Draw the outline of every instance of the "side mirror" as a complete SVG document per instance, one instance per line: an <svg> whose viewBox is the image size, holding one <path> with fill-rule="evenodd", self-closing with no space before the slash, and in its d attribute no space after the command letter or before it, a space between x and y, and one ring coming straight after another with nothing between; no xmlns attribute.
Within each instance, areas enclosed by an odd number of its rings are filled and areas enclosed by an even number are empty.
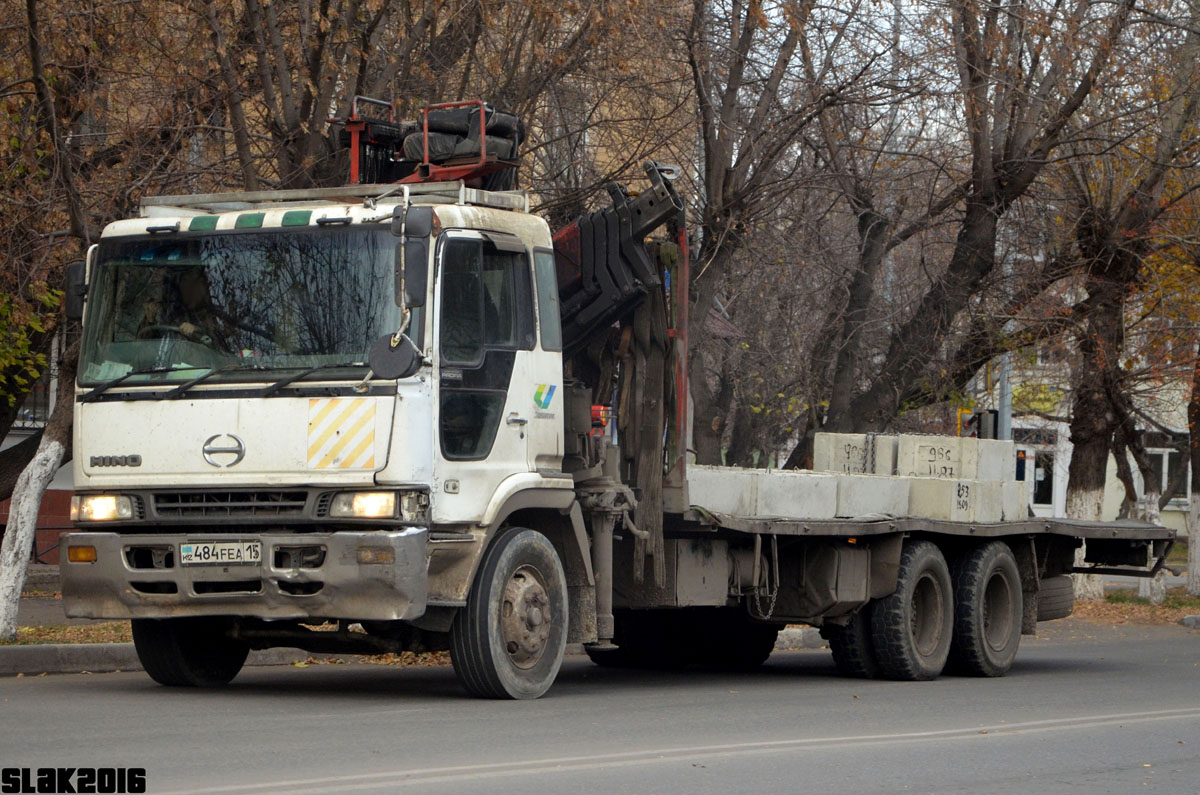
<svg viewBox="0 0 1200 795"><path fill-rule="evenodd" d="M68 319L75 320L82 319L87 288L86 281L86 264L83 260L68 263L66 271L66 283L64 303L65 314Z"/></svg>
<svg viewBox="0 0 1200 795"><path fill-rule="evenodd" d="M391 230L394 235L404 235L397 247L395 258L397 299L410 308L424 306L427 285L429 245L434 219L432 206L409 206L405 208L398 208L392 220ZM403 294L399 293L403 285Z"/></svg>
<svg viewBox="0 0 1200 795"><path fill-rule="evenodd" d="M431 234L433 223L433 207L422 205L398 205L394 210L390 230L395 237L407 236L426 237Z"/></svg>
<svg viewBox="0 0 1200 795"><path fill-rule="evenodd" d="M368 354L368 365L377 377L389 380L408 377L415 374L420 368L422 361L419 353L407 338L402 336L398 344L393 344L393 336L388 334L379 338L372 346Z"/></svg>

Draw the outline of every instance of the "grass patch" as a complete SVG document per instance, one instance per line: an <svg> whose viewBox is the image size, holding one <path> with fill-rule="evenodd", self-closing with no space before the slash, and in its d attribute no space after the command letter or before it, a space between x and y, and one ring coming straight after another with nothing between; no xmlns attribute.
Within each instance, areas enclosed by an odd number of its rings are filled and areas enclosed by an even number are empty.
<svg viewBox="0 0 1200 795"><path fill-rule="evenodd" d="M82 625L59 625L24 627L19 627L16 639L12 641L0 641L0 645L76 644L113 643L128 643L132 641L129 621L113 621Z"/></svg>
<svg viewBox="0 0 1200 795"><path fill-rule="evenodd" d="M1200 597L1188 595L1184 587L1177 587L1169 589L1162 604L1157 607L1169 610L1190 610L1194 612L1200 612ZM1136 592L1131 590L1123 590L1110 593L1105 598L1110 604L1132 604L1152 606L1148 598L1137 596Z"/></svg>

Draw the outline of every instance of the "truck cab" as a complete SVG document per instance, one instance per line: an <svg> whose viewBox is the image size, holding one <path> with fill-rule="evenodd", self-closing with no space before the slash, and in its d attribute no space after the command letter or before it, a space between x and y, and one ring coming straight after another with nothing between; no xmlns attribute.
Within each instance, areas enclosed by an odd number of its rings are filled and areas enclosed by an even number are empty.
<svg viewBox="0 0 1200 795"><path fill-rule="evenodd" d="M546 221L526 212L526 196L434 182L374 200L388 190L373 186L292 197L169 197L148 201L141 218L112 223L89 254L84 339L77 390L74 520L84 532L72 537L64 604L72 617L132 618L142 629L226 637L237 617L240 646L248 647L279 630L300 635L296 622L357 624L375 630L349 643L363 649L400 631L400 620L443 634L466 599L485 543L513 513L550 515L549 532L578 571L586 570L570 519L562 515L574 501L573 480L563 472L563 364L553 246ZM383 378L373 371L366 352L378 341L408 357L400 377ZM313 641L336 646L335 631Z"/></svg>

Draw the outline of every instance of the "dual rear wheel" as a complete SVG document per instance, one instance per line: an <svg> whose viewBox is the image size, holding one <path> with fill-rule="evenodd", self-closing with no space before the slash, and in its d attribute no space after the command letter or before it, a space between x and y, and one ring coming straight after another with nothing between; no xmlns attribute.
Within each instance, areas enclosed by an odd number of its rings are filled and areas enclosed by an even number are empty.
<svg viewBox="0 0 1200 795"><path fill-rule="evenodd" d="M893 594L868 604L844 625L824 628L838 669L844 674L861 678L881 677L900 680L926 680L938 677L947 666L960 673L978 676L1001 676L1010 668L1019 646L1023 606L1020 580L1015 558L1006 543L996 541L965 551L949 566L939 547L929 541L917 539L907 541L901 556L898 586Z"/></svg>

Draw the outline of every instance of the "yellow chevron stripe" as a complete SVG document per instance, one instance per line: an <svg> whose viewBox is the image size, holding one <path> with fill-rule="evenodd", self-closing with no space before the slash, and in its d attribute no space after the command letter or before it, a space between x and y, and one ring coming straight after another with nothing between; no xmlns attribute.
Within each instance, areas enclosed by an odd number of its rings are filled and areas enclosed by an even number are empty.
<svg viewBox="0 0 1200 795"><path fill-rule="evenodd" d="M322 421L337 407L338 401L327 399L314 398L310 400L310 414L309 429L310 433L321 425ZM319 410L315 417L311 417L313 409L324 402L324 404Z"/></svg>
<svg viewBox="0 0 1200 795"><path fill-rule="evenodd" d="M351 467L374 443L374 432L368 434L364 439L343 461L341 468ZM368 467L373 466L373 455L372 460L364 465Z"/></svg>
<svg viewBox="0 0 1200 795"><path fill-rule="evenodd" d="M308 454L310 458L318 452L341 427L361 406L366 399L354 399L349 401L333 401L337 403L346 403L345 408L316 440L310 438Z"/></svg>
<svg viewBox="0 0 1200 795"><path fill-rule="evenodd" d="M363 429L374 421L374 416L369 414L347 430L316 466L316 468L327 468L337 456L357 435ZM373 443L374 434L372 429L367 438Z"/></svg>

